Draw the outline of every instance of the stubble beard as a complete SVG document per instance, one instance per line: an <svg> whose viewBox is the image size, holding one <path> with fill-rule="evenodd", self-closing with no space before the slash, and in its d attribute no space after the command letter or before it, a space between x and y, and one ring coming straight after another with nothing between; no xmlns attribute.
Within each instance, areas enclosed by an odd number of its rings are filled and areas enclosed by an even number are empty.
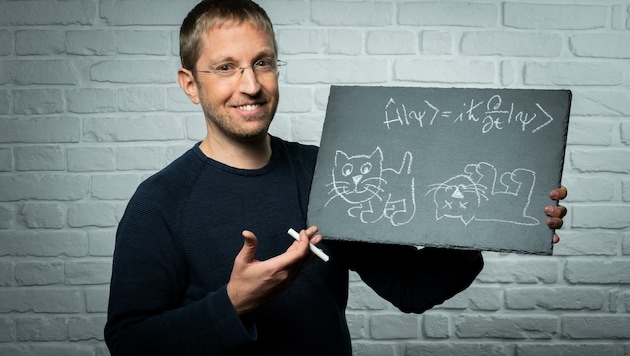
<svg viewBox="0 0 630 356"><path fill-rule="evenodd" d="M250 140L263 137L266 137L267 133L275 112L275 107L270 110L265 110L256 116L250 117L246 120L247 123L254 122L259 122L260 124L254 131L243 127L239 123L240 119L235 119L230 117L224 113L219 112L209 105L207 104L202 106L205 118L208 122L209 126L218 129L226 137L237 140Z"/></svg>

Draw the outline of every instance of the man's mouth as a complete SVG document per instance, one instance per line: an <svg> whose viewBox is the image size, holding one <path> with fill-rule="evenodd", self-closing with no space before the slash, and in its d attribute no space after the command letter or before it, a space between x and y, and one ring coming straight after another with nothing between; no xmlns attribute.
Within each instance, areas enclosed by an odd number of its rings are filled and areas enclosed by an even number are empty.
<svg viewBox="0 0 630 356"><path fill-rule="evenodd" d="M260 104L247 104L249 105L244 105L236 106L237 109L247 111L251 111L255 110L261 106Z"/></svg>

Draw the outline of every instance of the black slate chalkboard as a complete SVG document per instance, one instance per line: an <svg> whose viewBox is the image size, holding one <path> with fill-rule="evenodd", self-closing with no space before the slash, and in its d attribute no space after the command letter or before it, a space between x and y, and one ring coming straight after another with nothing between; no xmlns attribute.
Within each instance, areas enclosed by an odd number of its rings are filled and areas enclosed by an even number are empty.
<svg viewBox="0 0 630 356"><path fill-rule="evenodd" d="M328 239L483 250L548 255L552 253L552 230L547 227L543 206L555 203L547 196L550 190L560 186L566 143L571 93L567 90L442 88L332 86L330 94L308 209L308 225L318 225L321 233Z"/></svg>

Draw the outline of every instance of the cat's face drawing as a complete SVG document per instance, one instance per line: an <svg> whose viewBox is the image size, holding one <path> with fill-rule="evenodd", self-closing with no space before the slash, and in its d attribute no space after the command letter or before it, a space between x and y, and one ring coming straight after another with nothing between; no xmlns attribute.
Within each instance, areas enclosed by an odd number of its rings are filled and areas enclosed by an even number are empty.
<svg viewBox="0 0 630 356"><path fill-rule="evenodd" d="M383 181L381 176L382 172L382 164L383 156L380 148L376 148L374 152L370 155L347 156L343 151L336 151L335 161L335 165L333 169L333 188L332 193L341 197L348 202L353 204L365 202L375 197L380 199L379 194L382 190L381 186Z"/></svg>
<svg viewBox="0 0 630 356"><path fill-rule="evenodd" d="M436 205L436 217L439 221L442 217L458 218L466 225L473 220L481 203L482 199L485 195L484 187L472 181L468 176L462 175L458 175L442 183L436 184L429 192L433 191L434 201Z"/></svg>

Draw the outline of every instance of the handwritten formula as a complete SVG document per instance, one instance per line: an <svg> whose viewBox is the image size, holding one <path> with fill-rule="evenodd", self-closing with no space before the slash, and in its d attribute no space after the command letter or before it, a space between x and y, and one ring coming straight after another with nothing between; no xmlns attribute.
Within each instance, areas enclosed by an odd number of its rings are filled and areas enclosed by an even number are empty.
<svg viewBox="0 0 630 356"><path fill-rule="evenodd" d="M439 124L450 124L455 125L467 122L479 124L481 132L485 134L493 130L502 130L512 126L517 126L522 132L534 134L553 122L554 118L539 103L535 103L533 108L528 111L515 109L515 103L505 103L499 94L491 96L488 100L478 100L472 99L468 102L464 102L460 108L441 108L429 101L420 99L417 103L407 104L392 97L385 106L385 118L383 122L388 130L399 126L424 128Z"/></svg>

